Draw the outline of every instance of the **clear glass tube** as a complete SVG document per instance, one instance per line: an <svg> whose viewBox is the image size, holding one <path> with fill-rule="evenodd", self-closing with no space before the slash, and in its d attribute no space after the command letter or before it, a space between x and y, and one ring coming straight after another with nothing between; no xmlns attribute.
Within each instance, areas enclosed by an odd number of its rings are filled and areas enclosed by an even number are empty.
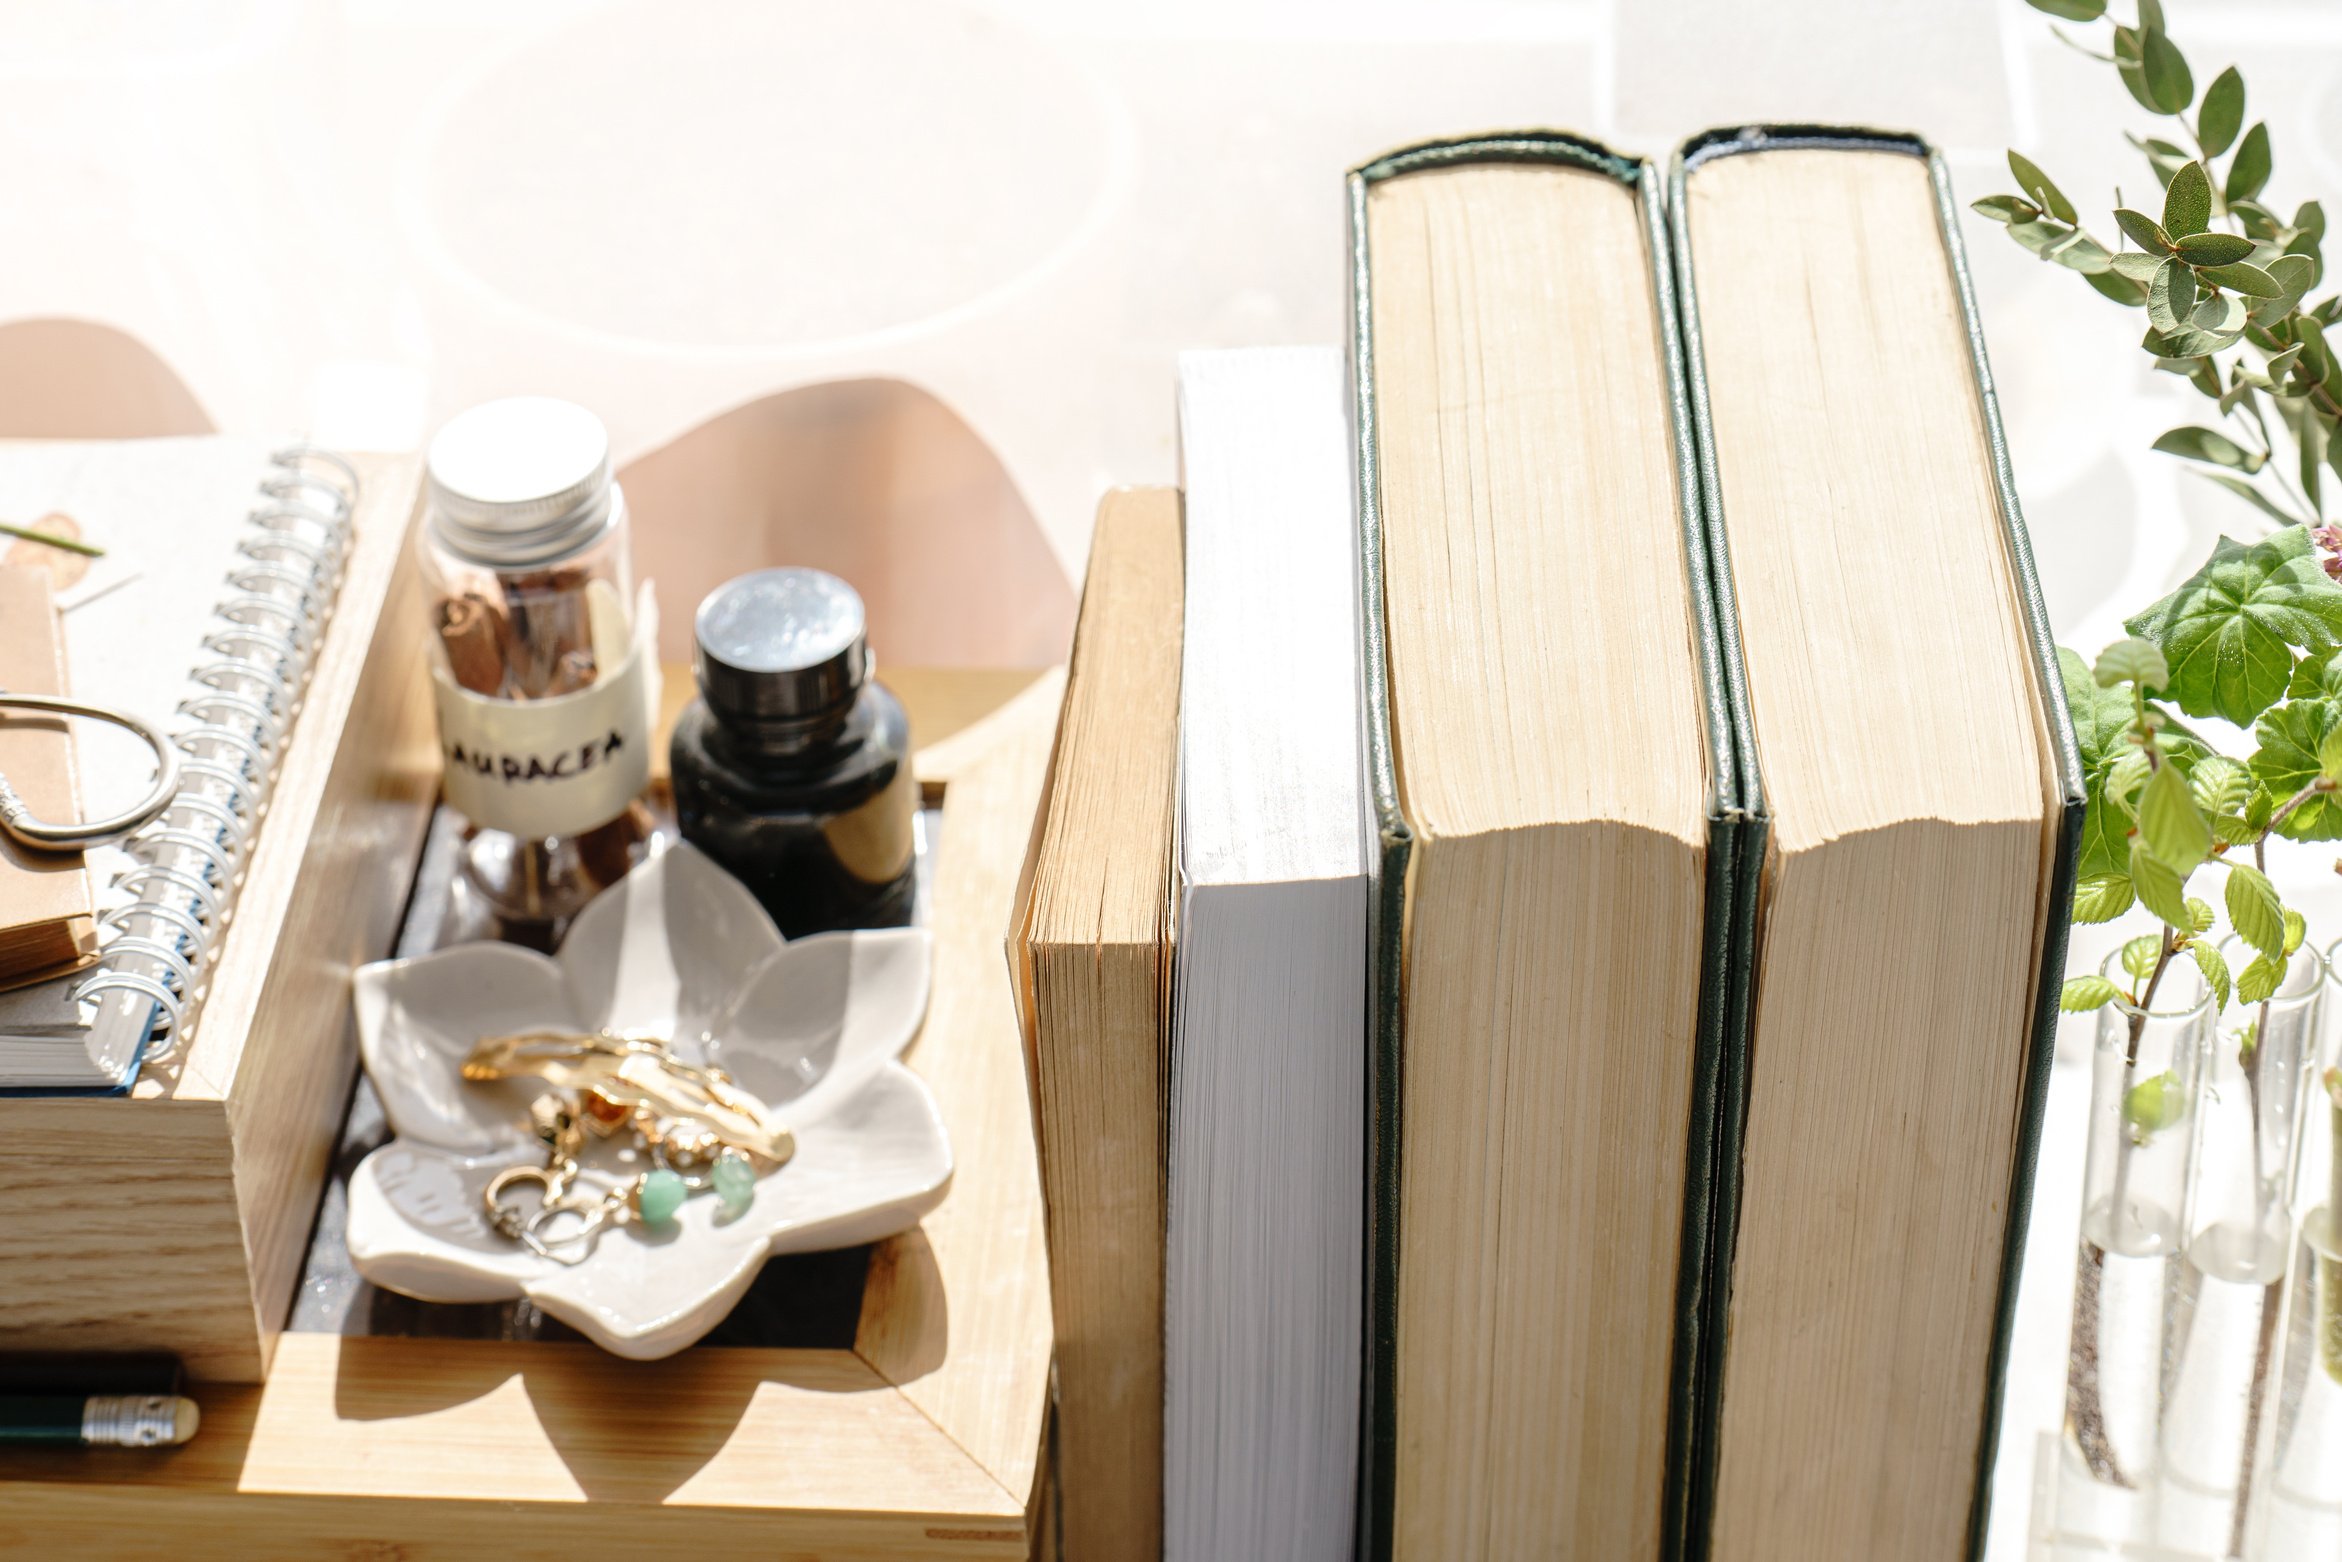
<svg viewBox="0 0 2342 1562"><path fill-rule="evenodd" d="M2306 1084L2316 1058L2325 966L2319 954L2304 947L2288 960L2277 992L2259 1005L2232 1005L2218 1024L2197 1082L2182 1263L2173 1273L2166 1328L2173 1357L2163 1418L2158 1537L2164 1544L2214 1556L2241 1555L2250 1503L2253 1458L2270 1401L2292 1237L2292 1203ZM2231 969L2241 975L2256 956L2233 937L2221 947Z"/></svg>
<svg viewBox="0 0 2342 1562"><path fill-rule="evenodd" d="M2342 1137L2342 1107L2327 1071L2342 1067L2342 997L2332 990L2342 983L2342 941L2326 952L2326 985L2317 1058L2305 1083L2294 1197L2298 1226L2286 1288L2282 1341L2254 1482L2251 1558L2288 1562L2295 1558L2342 1557L2342 1159L2335 1154Z"/></svg>
<svg viewBox="0 0 2342 1562"><path fill-rule="evenodd" d="M2166 1295L2185 1243L2190 1152L2198 1077L2212 1032L2212 996L2193 962L2182 956L2168 963L2142 1006L2121 998L2099 1010L2069 1366L2064 1478L2059 1483L2057 1527L2063 1534L2119 1546L2152 1538L2169 1345ZM2133 986L2117 951L2100 972L2126 993Z"/></svg>

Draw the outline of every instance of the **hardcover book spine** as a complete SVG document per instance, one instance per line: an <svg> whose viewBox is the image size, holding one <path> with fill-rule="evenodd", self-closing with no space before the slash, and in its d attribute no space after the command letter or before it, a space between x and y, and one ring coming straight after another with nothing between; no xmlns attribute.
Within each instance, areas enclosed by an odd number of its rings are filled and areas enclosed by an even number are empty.
<svg viewBox="0 0 2342 1562"><path fill-rule="evenodd" d="M1748 1038L1761 878L1769 829L1738 632L1689 239L1687 176L1707 159L1779 149L1830 148L1898 153L1923 158L1928 165L1941 237L1960 307L1993 473L1993 487L2031 655L2031 670L2048 730L2057 818L2005 1226L1966 1552L1980 1562L1989 1508L2000 1411L2056 1028L2084 803L2080 763L2057 666L2055 646L2016 491L1948 173L1939 154L1918 135L1854 127L1779 124L1709 131L1684 142L1672 163L1668 206L1676 242L1676 288L1713 588L1742 785L1741 880L1735 887L1739 941L1730 978L1732 1008L1722 1075L1707 1323L1708 1363L1694 1438L1689 1556L1708 1553L1716 1477L1715 1442L1729 1311L1748 1091Z"/></svg>
<svg viewBox="0 0 2342 1562"><path fill-rule="evenodd" d="M1663 1553L1670 1561L1692 1555L1701 1428L1711 1406L1709 1329L1717 1280L1711 1261L1720 1201L1714 1192L1733 1069L1744 1068L1756 866L1765 835L1755 782L1733 614L1717 596L1729 575L1708 557L1716 532L1701 501L1700 455L1674 292L1676 267L1658 169L1585 139L1549 130L1424 142L1353 169L1348 179L1350 364L1360 550L1362 665L1368 787L1380 835L1371 927L1366 1346L1360 1476L1359 1555L1374 1562L1391 1558L1399 1409L1395 1402L1405 1050L1402 985L1409 868L1415 836L1401 806L1392 738L1383 567L1367 198L1374 183L1402 174L1468 163L1551 163L1586 169L1635 187L1641 204L1669 397L1687 590L1691 596L1711 788L1695 1074L1685 1141L1686 1175L1669 1398Z"/></svg>

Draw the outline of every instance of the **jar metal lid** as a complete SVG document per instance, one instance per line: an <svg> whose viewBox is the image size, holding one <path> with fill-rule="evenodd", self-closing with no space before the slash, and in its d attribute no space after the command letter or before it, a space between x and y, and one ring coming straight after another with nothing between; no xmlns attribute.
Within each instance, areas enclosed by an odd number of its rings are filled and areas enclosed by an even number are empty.
<svg viewBox="0 0 2342 1562"><path fill-rule="evenodd" d="M823 571L807 568L773 568L738 577L718 588L701 603L695 621L695 673L702 695L719 715L755 721L798 721L827 715L853 700L870 672L863 602L848 583Z"/></svg>
<svg viewBox="0 0 2342 1562"><path fill-rule="evenodd" d="M525 395L480 404L450 419L433 437L427 460L427 486L434 528L452 550L490 565L539 564L579 548L607 530L617 512L607 431L590 410L557 398Z"/></svg>

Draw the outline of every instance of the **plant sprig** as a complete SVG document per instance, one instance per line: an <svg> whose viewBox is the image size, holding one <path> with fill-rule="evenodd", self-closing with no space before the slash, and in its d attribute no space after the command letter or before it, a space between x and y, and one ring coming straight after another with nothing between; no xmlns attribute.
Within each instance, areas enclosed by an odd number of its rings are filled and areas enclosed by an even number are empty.
<svg viewBox="0 0 2342 1562"><path fill-rule="evenodd" d="M2303 201L2287 219L2265 199L2274 161L2267 122L2246 123L2246 83L2233 65L2216 75L2198 99L2193 71L2168 34L2160 0L2138 0L2135 25L2112 23L2106 0L2029 0L2036 9L2070 22L2110 25L2104 53L2059 29L2060 38L2111 64L2137 104L2172 121L2185 142L2132 136L2163 194L2157 210L2117 206L2112 245L2084 229L2076 206L2037 164L2012 149L2008 163L2022 193L1986 196L1972 204L2038 257L2076 271L2105 297L2148 314L2142 345L2160 369L2179 375L2217 405L2221 426L2183 425L2161 435L2153 448L2199 464L2201 474L2252 503L2272 524L2323 527L2328 518L2326 473L2342 480L2342 371L2326 333L2342 321L2342 293L2307 302L2322 279L2326 216L2318 200ZM2318 535L2328 554L2342 557L2342 527Z"/></svg>
<svg viewBox="0 0 2342 1562"><path fill-rule="evenodd" d="M2093 666L2061 649L2061 675L2084 769L2087 809L2073 909L2077 922L2108 922L2141 905L2163 925L2124 946L2127 988L2095 972L2069 978L2060 1005L2073 1013L2121 1002L2130 1019L2126 1067L2134 1065L2145 1020L2167 971L2182 955L2196 965L2220 1013L2231 1003L2267 1005L2308 933L2302 915L2284 906L2266 866L2270 838L2342 839L2342 589L2318 567L2307 529L2296 525L2247 546L2223 537L2209 560L2168 596L2126 622L2129 637L2106 648ZM2215 715L2252 729L2258 745L2245 761L2217 753L2180 717ZM2125 1120L2139 1143L2169 1114L2146 1080L2125 1096ZM2254 957L2241 972L2231 972L2218 946L2222 917ZM2199 873L2223 874L2219 900L2189 892ZM2266 1011L2239 1035L2249 1070L2252 1038L2265 1027Z"/></svg>

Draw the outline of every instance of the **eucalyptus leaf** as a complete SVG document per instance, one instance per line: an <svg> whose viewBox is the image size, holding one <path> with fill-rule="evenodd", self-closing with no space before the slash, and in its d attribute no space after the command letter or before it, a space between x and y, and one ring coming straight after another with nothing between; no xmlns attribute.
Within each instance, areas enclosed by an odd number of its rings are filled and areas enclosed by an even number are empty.
<svg viewBox="0 0 2342 1562"><path fill-rule="evenodd" d="M2247 307L2244 301L2234 294L2207 294L2200 298L2190 317L2190 323L2195 331L2222 336L2240 336L2247 323Z"/></svg>
<svg viewBox="0 0 2342 1562"><path fill-rule="evenodd" d="M2184 112L2192 103L2194 92L2192 75L2183 55L2160 26L2143 26L2140 34L2141 74L2149 106L2163 114L2176 115Z"/></svg>
<svg viewBox="0 0 2342 1562"><path fill-rule="evenodd" d="M2065 223L2078 222L2077 213L2071 202L2038 166L2018 152L2011 150L2008 154L2009 166L2020 186L2035 203Z"/></svg>
<svg viewBox="0 0 2342 1562"><path fill-rule="evenodd" d="M2217 947L2209 943L2197 942L2191 946L2190 953L2215 998L2215 1013L2222 1012L2231 1000L2232 980L2227 964Z"/></svg>
<svg viewBox="0 0 2342 1562"><path fill-rule="evenodd" d="M2149 286L2148 310L2150 322L2158 331L2169 333L2181 330L2187 323L2197 298L2197 286L2194 273L2188 265L2177 259L2167 259L2159 267Z"/></svg>
<svg viewBox="0 0 2342 1562"><path fill-rule="evenodd" d="M2146 156L2160 188L2167 189L2178 170L2193 159L2191 153L2169 141L2158 138L2141 138L2126 132L2126 139Z"/></svg>
<svg viewBox="0 0 2342 1562"><path fill-rule="evenodd" d="M2027 0L2036 10L2070 21L2085 22L2099 20L2105 13L2107 0Z"/></svg>
<svg viewBox="0 0 2342 1562"><path fill-rule="evenodd" d="M2086 275L2104 274L2110 269L2111 253L2086 233L2076 230L2064 239L2050 247L2043 257Z"/></svg>
<svg viewBox="0 0 2342 1562"><path fill-rule="evenodd" d="M2202 164L2191 161L2176 172L2167 190L2160 226L2175 242L2183 238L2205 234L2208 230L2211 215L2212 197L2208 174Z"/></svg>
<svg viewBox="0 0 2342 1562"><path fill-rule="evenodd" d="M2147 302L2148 290L2144 282L2132 280L2111 267L2105 271L2083 273L2085 280L2102 295L2125 307L2137 307Z"/></svg>
<svg viewBox="0 0 2342 1562"><path fill-rule="evenodd" d="M2151 283L2155 275L2166 262L2163 256L2141 251L2127 250L2113 255L2110 269L2121 276L2142 284Z"/></svg>
<svg viewBox="0 0 2342 1562"><path fill-rule="evenodd" d="M2044 217L2026 222L2009 224L2008 232L2014 240L2037 256L2046 258L2053 247L2077 231L2069 226Z"/></svg>
<svg viewBox="0 0 2342 1562"><path fill-rule="evenodd" d="M2305 529L2292 526L2248 546L2222 536L2206 564L2168 596L2125 623L2126 630L2159 646L2171 670L2170 695L2188 715L2219 715L2241 726L2254 720L2284 693L2295 649L2326 649L2342 643L2342 588L2324 574Z"/></svg>
<svg viewBox="0 0 2342 1562"><path fill-rule="evenodd" d="M2240 235L2225 233L2197 232L2174 238L2178 256L2192 266L2206 267L2224 265L2246 260L2256 248L2250 240Z"/></svg>
<svg viewBox="0 0 2342 1562"><path fill-rule="evenodd" d="M2266 459L2258 453L2248 451L2222 433L2208 428L2190 426L2171 429L2157 439L2151 447L2156 451L2251 472L2258 471Z"/></svg>
<svg viewBox="0 0 2342 1562"><path fill-rule="evenodd" d="M2246 99L2245 85L2237 68L2232 65L2218 75L2204 93L2197 124L2197 137L2207 157L2215 157L2226 151L2233 142L2241 125Z"/></svg>
<svg viewBox="0 0 2342 1562"><path fill-rule="evenodd" d="M2224 265L2204 268L2199 275L2200 281L2257 299L2280 298L2286 289L2271 273L2247 262L2236 262Z"/></svg>
<svg viewBox="0 0 2342 1562"><path fill-rule="evenodd" d="M2254 485L2227 473L2198 469L2195 475L2221 486L2252 504L2263 513L2283 526L2299 526L2303 524L2302 518L2281 507Z"/></svg>
<svg viewBox="0 0 2342 1562"><path fill-rule="evenodd" d="M2254 313L2264 318L2275 318L2290 314L2316 280L2316 264L2305 256L2289 254L2278 257L2267 269L2267 273L2280 289L2278 296L2254 306ZM2273 378L2284 372L2272 365L2270 372Z"/></svg>
<svg viewBox="0 0 2342 1562"><path fill-rule="evenodd" d="M2115 219L2126 235L2144 250L2158 254L2169 254L2173 248L2173 241L2160 223L2142 213L2130 208L2119 208L2114 213Z"/></svg>
<svg viewBox="0 0 2342 1562"><path fill-rule="evenodd" d="M2269 133L2265 122L2258 122L2246 133L2231 162L2224 188L2225 197L2230 201L2247 200L2259 195L2266 185L2272 170L2272 156Z"/></svg>
<svg viewBox="0 0 2342 1562"><path fill-rule="evenodd" d="M2218 333L2199 330L2190 321L2171 331L2151 330L2142 340L2142 346L2160 358L2187 359L2202 359L2227 350L2241 340L2242 331ZM2189 371L2191 378L2200 381L2206 370L2200 366Z"/></svg>
<svg viewBox="0 0 2342 1562"><path fill-rule="evenodd" d="M2005 223L2037 220L2042 214L2040 209L2020 196L2002 194L1984 197L1971 203L1972 209L1995 220Z"/></svg>

